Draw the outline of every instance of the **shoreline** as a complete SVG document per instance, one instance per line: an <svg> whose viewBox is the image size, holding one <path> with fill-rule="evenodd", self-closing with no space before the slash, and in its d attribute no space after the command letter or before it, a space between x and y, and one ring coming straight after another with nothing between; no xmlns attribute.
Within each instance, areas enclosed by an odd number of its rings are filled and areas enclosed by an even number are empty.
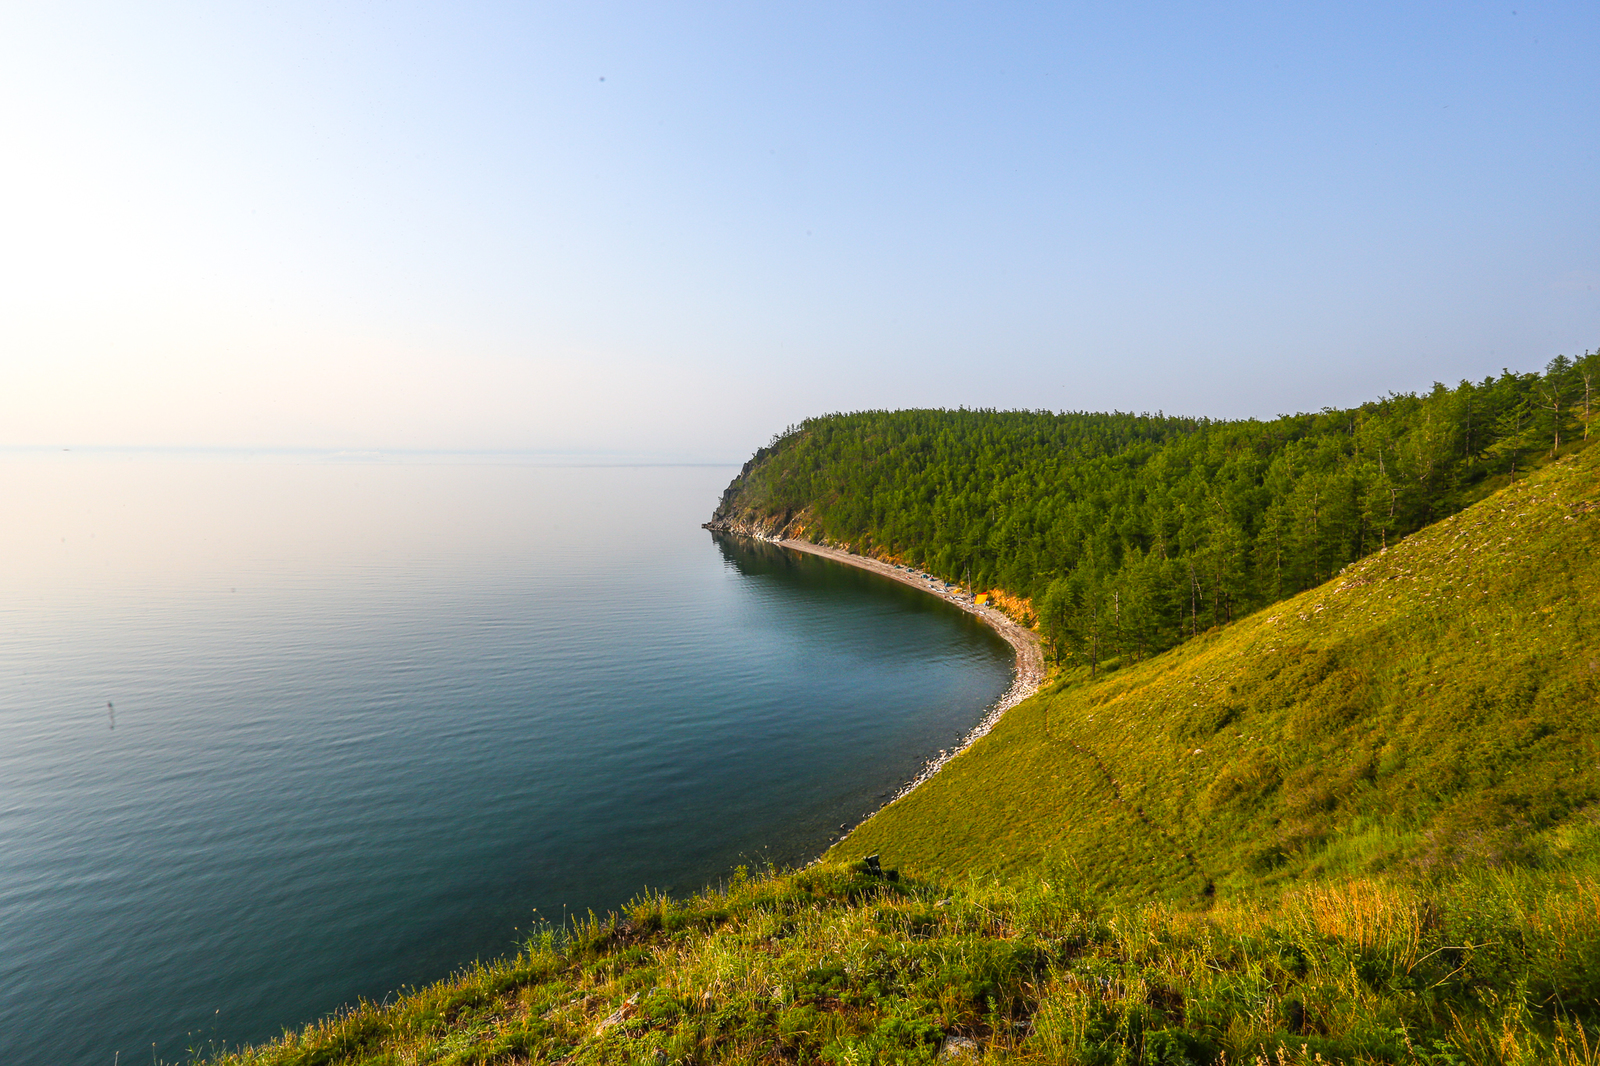
<svg viewBox="0 0 1600 1066"><path fill-rule="evenodd" d="M1016 659L1012 684L985 713L982 719L951 748L926 761L917 773L874 810L864 813L861 820L828 844L829 851L876 813L902 799L932 777L947 763L991 731L1007 711L1036 693L1045 679L1044 661L1039 636L996 609L975 604L950 593L943 582L921 572L847 551L806 541L751 533L724 527L717 531L729 532L868 571L934 595L979 618L1015 649Z"/></svg>

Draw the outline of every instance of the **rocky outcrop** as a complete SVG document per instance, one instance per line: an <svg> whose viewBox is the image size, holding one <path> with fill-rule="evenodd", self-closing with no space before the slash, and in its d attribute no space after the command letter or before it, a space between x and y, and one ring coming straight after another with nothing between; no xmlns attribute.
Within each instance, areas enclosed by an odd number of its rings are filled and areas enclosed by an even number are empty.
<svg viewBox="0 0 1600 1066"><path fill-rule="evenodd" d="M737 498L748 482L749 476L759 461L765 458L765 449L759 449L755 456L744 464L739 473L730 483L723 494L710 523L705 524L705 528L714 528L716 523L723 520L737 510Z"/></svg>
<svg viewBox="0 0 1600 1066"><path fill-rule="evenodd" d="M718 532L725 532L765 540L797 539L804 535L804 524L791 511L773 515L761 515L753 511L741 513L725 513L719 510L709 522L703 524L703 528Z"/></svg>
<svg viewBox="0 0 1600 1066"><path fill-rule="evenodd" d="M767 513L749 505L747 497L753 474L771 452L763 447L742 467L740 472L728 485L710 521L702 525L705 529L767 540L804 538L809 514L790 510Z"/></svg>
<svg viewBox="0 0 1600 1066"><path fill-rule="evenodd" d="M719 513L701 527L708 530L767 540L779 539L770 525L758 522L747 521L737 517L725 516Z"/></svg>

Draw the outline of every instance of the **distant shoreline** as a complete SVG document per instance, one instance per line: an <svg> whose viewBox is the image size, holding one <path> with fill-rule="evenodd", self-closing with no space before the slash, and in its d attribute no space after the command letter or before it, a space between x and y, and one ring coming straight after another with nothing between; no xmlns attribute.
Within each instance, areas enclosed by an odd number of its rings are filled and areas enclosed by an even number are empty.
<svg viewBox="0 0 1600 1066"><path fill-rule="evenodd" d="M871 572L936 596L980 619L1012 646L1016 654L1015 672L1012 684L980 721L952 748L927 761L914 777L876 810L864 813L862 822L884 808L903 798L931 777L948 762L991 731L1007 711L1037 692L1046 677L1039 636L994 608L981 606L947 593L942 582L924 573L843 550L800 540L748 533L741 530L707 524L707 528L749 537L806 554L810 554ZM829 844L830 848L853 832L853 827Z"/></svg>

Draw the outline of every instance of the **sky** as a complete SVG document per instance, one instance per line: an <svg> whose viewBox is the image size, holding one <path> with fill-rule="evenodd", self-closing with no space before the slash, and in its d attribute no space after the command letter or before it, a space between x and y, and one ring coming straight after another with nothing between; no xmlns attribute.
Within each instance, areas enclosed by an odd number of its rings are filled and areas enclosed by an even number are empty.
<svg viewBox="0 0 1600 1066"><path fill-rule="evenodd" d="M1231 418L1320 409L1546 363L1600 344L1600 6L1575 3L1118 4L778 3L67 3L5 4L0 32L0 446L362 449L644 456L669 461L738 461L791 423L830 411L921 406L1150 411Z"/></svg>

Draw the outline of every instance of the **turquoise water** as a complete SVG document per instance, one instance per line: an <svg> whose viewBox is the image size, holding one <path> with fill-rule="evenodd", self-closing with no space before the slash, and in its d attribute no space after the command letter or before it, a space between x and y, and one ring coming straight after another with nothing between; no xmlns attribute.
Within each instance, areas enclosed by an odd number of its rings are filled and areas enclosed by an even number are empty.
<svg viewBox="0 0 1600 1066"><path fill-rule="evenodd" d="M0 1063L183 1062L189 1049L262 1040L354 1001L441 977L474 959L504 955L542 919L615 906L646 886L691 892L746 862L803 863L977 721L1010 682L1011 651L978 622L929 596L857 570L700 530L733 468L565 468L427 463L379 464L58 456L0 461L0 574Z"/></svg>

